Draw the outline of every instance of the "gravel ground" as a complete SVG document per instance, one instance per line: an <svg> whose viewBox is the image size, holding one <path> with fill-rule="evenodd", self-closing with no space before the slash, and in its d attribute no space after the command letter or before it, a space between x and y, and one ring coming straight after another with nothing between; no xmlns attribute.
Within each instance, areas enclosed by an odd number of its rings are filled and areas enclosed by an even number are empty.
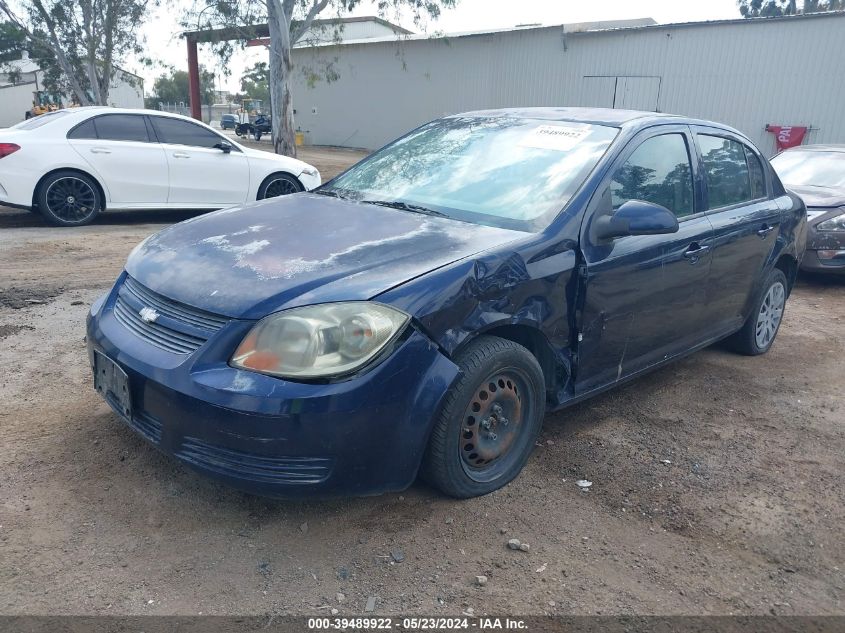
<svg viewBox="0 0 845 633"><path fill-rule="evenodd" d="M713 347L572 409L547 416L541 439L524 473L508 487L484 498L454 502L419 484L401 495L322 502L281 502L247 496L193 474L147 445L117 419L92 389L83 340L86 307L113 282L131 248L148 234L191 213L107 213L95 225L72 230L49 228L26 211L0 210L0 614L280 614L361 614L369 597L375 597L375 614L477 614L844 614L845 406L842 388L845 339L845 280L801 278L790 301L778 340L768 356L747 359ZM328 176L361 154L312 149L302 154ZM531 544L528 552L507 549L511 537ZM574 482L583 477L594 483L585 493Z"/></svg>

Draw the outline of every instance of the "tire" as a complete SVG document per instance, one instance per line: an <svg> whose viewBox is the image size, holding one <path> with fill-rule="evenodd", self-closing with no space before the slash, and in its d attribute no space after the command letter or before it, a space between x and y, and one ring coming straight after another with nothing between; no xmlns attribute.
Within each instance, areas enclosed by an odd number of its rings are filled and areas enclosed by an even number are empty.
<svg viewBox="0 0 845 633"><path fill-rule="evenodd" d="M423 460L421 474L423 480L451 497L468 498L487 494L506 485L519 474L531 453L542 425L545 406L545 383L543 373L537 360L525 347L508 340L492 336L481 336L454 358L461 371L456 382L445 396L443 407L435 422Z"/></svg>
<svg viewBox="0 0 845 633"><path fill-rule="evenodd" d="M103 208L103 203L99 188L94 180L88 176L79 172L71 171L59 171L47 177L39 186L35 197L39 212L49 224L56 226L81 226L91 223Z"/></svg>
<svg viewBox="0 0 845 633"><path fill-rule="evenodd" d="M742 354L752 356L764 354L771 348L781 324L789 286L785 275L780 269L773 269L767 276L755 301L754 307L742 329L728 339L729 343L734 350Z"/></svg>
<svg viewBox="0 0 845 633"><path fill-rule="evenodd" d="M254 140L256 141L260 141L262 134L259 132L255 132L254 135Z"/></svg>
<svg viewBox="0 0 845 633"><path fill-rule="evenodd" d="M287 195L304 191L304 187L297 178L289 174L280 172L267 177L261 185L258 191L257 200Z"/></svg>

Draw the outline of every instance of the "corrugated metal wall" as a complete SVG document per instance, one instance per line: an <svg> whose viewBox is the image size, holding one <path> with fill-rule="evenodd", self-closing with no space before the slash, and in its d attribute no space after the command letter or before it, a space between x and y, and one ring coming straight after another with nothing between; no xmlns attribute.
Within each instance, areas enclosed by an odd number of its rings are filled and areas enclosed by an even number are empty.
<svg viewBox="0 0 845 633"><path fill-rule="evenodd" d="M768 154L774 153L774 139L764 129L766 123L813 126L805 142L845 142L845 17L841 14L775 19L675 25L566 34L559 26L448 38L380 41L293 51L299 69L315 69L332 60L341 77L333 83L320 82L310 88L298 72L293 89L297 123L310 143L375 148L427 120L467 110L517 106L584 105L656 110L721 121L742 130Z"/></svg>

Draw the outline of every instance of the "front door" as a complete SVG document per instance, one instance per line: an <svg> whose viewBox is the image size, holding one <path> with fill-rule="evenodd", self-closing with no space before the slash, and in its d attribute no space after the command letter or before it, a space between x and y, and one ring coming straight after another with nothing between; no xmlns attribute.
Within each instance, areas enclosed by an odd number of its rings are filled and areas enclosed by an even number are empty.
<svg viewBox="0 0 845 633"><path fill-rule="evenodd" d="M168 200L170 206L183 206L187 208L224 207L245 202L250 180L249 159L238 147L233 146L230 153L222 152L216 145L227 140L207 128L191 122L170 117L150 116L153 127L164 148L169 169L170 190Z"/></svg>
<svg viewBox="0 0 845 633"><path fill-rule="evenodd" d="M695 139L700 153L706 187L707 214L714 228L713 256L706 306L708 318L720 332L727 333L740 327L745 319L756 289L755 282L761 279L761 273L774 249L780 222L780 208L769 193L772 189L760 156L740 138L724 131L703 127L694 127Z"/></svg>
<svg viewBox="0 0 845 633"><path fill-rule="evenodd" d="M688 126L659 126L640 134L632 140L614 164L590 205L581 236L584 259L584 293L580 309L576 390L582 393L620 379L672 356L701 340L707 328L702 313L710 266L713 233L695 184L698 171ZM679 222L679 232L667 235L627 236L604 241L590 236L592 219L616 210L627 200L641 200L662 205L675 213Z"/></svg>

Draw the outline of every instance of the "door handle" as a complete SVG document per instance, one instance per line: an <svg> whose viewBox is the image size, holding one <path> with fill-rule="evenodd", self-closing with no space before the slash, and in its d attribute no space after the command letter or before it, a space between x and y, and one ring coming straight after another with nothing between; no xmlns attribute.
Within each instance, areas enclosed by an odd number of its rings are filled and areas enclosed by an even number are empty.
<svg viewBox="0 0 845 633"><path fill-rule="evenodd" d="M702 256L710 250L710 246L701 246L696 243L692 243L689 247L682 255L689 260L693 264L697 263Z"/></svg>
<svg viewBox="0 0 845 633"><path fill-rule="evenodd" d="M775 229L775 227L767 224L765 224L756 232L758 236L764 239L768 236L767 235Z"/></svg>
<svg viewBox="0 0 845 633"><path fill-rule="evenodd" d="M110 149L99 147L92 147L91 149L90 147L90 152L94 154L110 154L112 153Z"/></svg>
<svg viewBox="0 0 845 633"><path fill-rule="evenodd" d="M190 158L190 154L189 154L185 152L180 152L176 151L178 152L173 152L173 157L178 158Z"/></svg>

